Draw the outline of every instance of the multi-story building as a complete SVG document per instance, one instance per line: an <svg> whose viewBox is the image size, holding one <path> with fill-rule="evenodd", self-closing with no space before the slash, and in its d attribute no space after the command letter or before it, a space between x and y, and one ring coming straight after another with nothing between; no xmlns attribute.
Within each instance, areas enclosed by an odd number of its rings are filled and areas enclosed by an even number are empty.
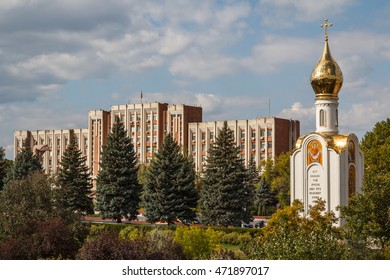
<svg viewBox="0 0 390 280"><path fill-rule="evenodd" d="M202 122L202 108L197 106L175 105L164 103L155 102L149 103L117 105L111 106L111 111L97 110L88 111L88 129L47 130L27 131L14 131L15 156L21 147L24 140L29 137L31 146L40 157L46 173L56 173L63 153L66 149L71 133L75 134L78 139L79 146L83 155L87 156L87 165L90 169L92 177L95 179L99 171L99 165L102 148L106 143L108 135L111 129L111 125L117 117L123 122L126 130L133 144L139 163L149 163L166 135L171 134L176 141L180 145L193 156L197 171L201 171L206 161L207 152L214 141L223 125L223 121ZM228 121L228 126L235 132L236 145L241 149L241 156L247 165L252 156L258 164L263 160L273 158L286 151L292 151L296 140L299 136L299 121L276 118L259 118L252 120L234 120Z"/></svg>
<svg viewBox="0 0 390 280"><path fill-rule="evenodd" d="M137 158L140 163L149 163L164 138L168 133L172 134L174 138L181 146L186 147L188 142L188 127L190 122L202 122L202 107L183 105L170 105L166 103L155 103L128 104L111 106L111 111L97 110L89 111L88 118L88 129L49 130L35 131L15 131L14 136L15 156L21 147L23 142L26 138L30 138L31 148L39 145L47 147L42 152L41 160L46 173L56 173L63 153L66 148L71 133L75 133L78 138L82 135L79 141L79 146L83 154L87 156L87 165L90 169L92 177L96 179L99 169L99 163L103 145L107 143L107 137L111 129L111 125L117 117L123 122L129 136L134 146Z"/></svg>
<svg viewBox="0 0 390 280"><path fill-rule="evenodd" d="M156 103L116 105L111 107L111 124L118 117L125 124L125 128L134 146L137 158L142 163L149 163L153 157L153 155L157 150L164 138L168 133L172 134L179 145L186 146L188 139L188 124L191 122L202 121L202 108L198 107L183 105L169 105L165 103Z"/></svg>
<svg viewBox="0 0 390 280"><path fill-rule="evenodd" d="M79 148L81 151L83 156L87 156L89 149L89 129L60 129L56 130L47 130L25 131L14 131L14 154L15 156L22 147L25 140L29 138L31 147L33 151L39 158L46 173L56 173L60 164L61 158L69 142L70 137L72 134L76 136Z"/></svg>
<svg viewBox="0 0 390 280"><path fill-rule="evenodd" d="M259 118L251 120L235 120L227 121L227 125L234 133L236 146L240 148L241 157L247 166L252 157L257 164L264 160L271 159L279 155L283 152L292 151L296 141L300 134L300 126L299 121L283 119L272 117L267 118ZM201 171L205 165L209 150L223 126L224 121L213 121L215 122L189 123L189 140L188 150L192 155L197 171Z"/></svg>
<svg viewBox="0 0 390 280"><path fill-rule="evenodd" d="M89 148L87 152L87 165L90 169L90 173L95 179L99 170L99 165L102 148L102 146L106 144L107 138L110 131L110 112L102 110L93 110L89 111L88 118L88 133L89 137L88 146Z"/></svg>
<svg viewBox="0 0 390 280"><path fill-rule="evenodd" d="M148 163L152 158L163 138L164 133L165 113L169 105L165 103L146 103L144 104L131 104L111 106L111 122L114 122L115 118L119 118L123 122L129 136L134 146L134 149L139 162L144 162Z"/></svg>

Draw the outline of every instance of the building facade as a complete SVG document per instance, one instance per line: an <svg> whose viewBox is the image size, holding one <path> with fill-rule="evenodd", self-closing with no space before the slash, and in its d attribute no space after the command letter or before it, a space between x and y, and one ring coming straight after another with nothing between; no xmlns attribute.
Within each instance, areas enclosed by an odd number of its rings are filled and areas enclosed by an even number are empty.
<svg viewBox="0 0 390 280"><path fill-rule="evenodd" d="M90 173L93 179L98 175L99 169L99 165L102 148L106 143L108 135L110 131L111 123L110 112L102 110L93 110L88 112L88 134L89 138L88 145L89 149L87 151L87 165L90 169Z"/></svg>
<svg viewBox="0 0 390 280"><path fill-rule="evenodd" d="M188 146L188 127L191 122L202 122L202 107L179 104L180 105L155 102L153 103L129 104L111 106L111 111L99 110L91 110L88 114L88 129L82 129L22 131L14 131L14 157L22 147L24 141L29 137L31 147L40 157L45 172L49 174L56 174L62 155L66 148L71 134L75 134L78 139L78 143L83 155L87 157L86 163L89 168L93 179L95 179L99 171L99 163L102 150L107 141L107 137L111 129L111 125L117 117L123 122L126 130L133 144L139 163L149 163L165 137L168 133L172 134L177 143L183 147Z"/></svg>
<svg viewBox="0 0 390 280"><path fill-rule="evenodd" d="M223 121L202 122L202 108L197 106L190 106L182 104L171 104L155 102L148 103L117 105L111 106L110 111L98 110L88 111L88 129L18 131L14 132L15 157L21 147L24 140L29 137L32 147L39 151L40 158L46 173L56 173L63 153L66 149L69 138L72 133L76 135L82 154L87 157L87 163L93 179L97 177L99 170L99 165L102 149L106 142L111 129L111 125L117 117L122 121L133 144L137 159L140 164L150 162L167 134L171 134L178 144L192 155L197 172L203 170L207 157L207 151L213 143L223 125ZM274 158L283 152L292 151L296 141L300 134L300 126L299 121L271 117L248 120L234 120L228 121L228 127L234 131L237 146L240 147L242 158L247 165L252 157L258 164L263 160Z"/></svg>
<svg viewBox="0 0 390 280"><path fill-rule="evenodd" d="M292 151L296 141L300 134L300 125L299 121L271 117L268 118L259 118L251 120L235 120L227 121L227 125L234 133L236 146L240 148L241 157L244 161L247 166L252 157L257 164L264 160L272 159L284 152ZM214 122L190 123L189 126L188 150L192 156L197 171L201 171L206 164L209 148L213 145L215 140L223 126L224 121L216 121Z"/></svg>
<svg viewBox="0 0 390 280"><path fill-rule="evenodd" d="M14 156L18 153L22 147L25 140L29 137L31 148L34 154L38 156L46 173L49 174L55 174L59 167L62 155L64 152L69 142L71 135L75 135L77 139L78 144L83 156L87 156L89 151L89 142L90 138L88 129L60 129L56 130L47 130L25 131L14 131Z"/></svg>
<svg viewBox="0 0 390 280"><path fill-rule="evenodd" d="M162 103L154 102L155 103L116 105L111 107L111 123L113 123L115 118L119 118L124 124L127 132L134 146L137 157L140 163L149 163L152 159L154 154L167 134L171 134L177 143L186 148L188 141L188 126L190 122L198 122L202 121L202 108L180 104L181 105L170 105L166 103Z"/></svg>

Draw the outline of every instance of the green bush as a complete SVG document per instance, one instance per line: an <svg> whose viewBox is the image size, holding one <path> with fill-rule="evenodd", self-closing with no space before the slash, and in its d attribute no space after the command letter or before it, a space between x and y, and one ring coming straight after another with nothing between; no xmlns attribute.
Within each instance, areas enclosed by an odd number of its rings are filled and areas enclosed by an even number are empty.
<svg viewBox="0 0 390 280"><path fill-rule="evenodd" d="M128 231L124 230L119 234L113 231L105 229L99 231L95 231L95 235L86 241L77 256L78 259L93 260L176 260L185 259L182 247L174 241L174 233L170 231L154 229L144 236L132 240L128 238L122 238L128 234L132 237L139 229L130 227Z"/></svg>
<svg viewBox="0 0 390 280"><path fill-rule="evenodd" d="M238 239L239 245L243 245L248 243L254 238L248 233L243 233L245 234L240 234L238 237Z"/></svg>
<svg viewBox="0 0 390 280"><path fill-rule="evenodd" d="M175 241L179 243L183 248L184 253L187 258L195 260L200 259L209 259L211 255L215 250L219 248L219 241L221 234L217 232L210 228L205 229L195 226L188 227L177 227L175 234Z"/></svg>
<svg viewBox="0 0 390 280"><path fill-rule="evenodd" d="M135 227L133 227L129 226L124 228L119 232L119 236L123 239L132 240L139 239L141 236L140 231Z"/></svg>
<svg viewBox="0 0 390 280"><path fill-rule="evenodd" d="M248 233L253 237L257 236L261 231L260 229L250 228L231 227L212 227L213 230L226 233L227 234L234 232L238 234L241 234Z"/></svg>
<svg viewBox="0 0 390 280"><path fill-rule="evenodd" d="M219 250L215 250L211 255L210 259L213 260L239 260L241 259L239 255L235 254L237 253L231 250L217 249Z"/></svg>
<svg viewBox="0 0 390 280"><path fill-rule="evenodd" d="M230 232L232 233L225 234L222 236L221 241L222 244L233 245L239 245L240 243L239 239L240 235L236 232Z"/></svg>
<svg viewBox="0 0 390 280"><path fill-rule="evenodd" d="M77 259L88 260L142 260L148 258L147 250L148 245L145 241L140 239L136 240L127 240L121 239L117 233L110 231L103 231L98 232L94 237L88 239L80 250L78 256L77 254Z"/></svg>
<svg viewBox="0 0 390 280"><path fill-rule="evenodd" d="M164 260L176 260L185 259L185 254L184 254L182 246L174 240L175 233L170 230L163 230L159 228L154 228L153 230L148 232L145 238L148 242L149 248L149 259Z"/></svg>

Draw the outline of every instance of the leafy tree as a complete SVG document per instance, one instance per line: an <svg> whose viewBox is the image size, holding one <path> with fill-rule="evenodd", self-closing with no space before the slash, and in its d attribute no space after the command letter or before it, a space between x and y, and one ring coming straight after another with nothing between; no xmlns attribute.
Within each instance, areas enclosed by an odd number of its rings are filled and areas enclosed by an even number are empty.
<svg viewBox="0 0 390 280"><path fill-rule="evenodd" d="M303 212L303 204L297 200L291 205L278 210L269 221L267 225L263 230L263 234L250 242L245 246L244 250L248 257L252 259L288 259L299 260L304 259L309 260L332 259L343 259L345 256L345 250L341 242L341 238L340 229L332 225L337 221L333 212L325 212L325 201L319 200L309 211L308 217L302 217L301 212Z"/></svg>
<svg viewBox="0 0 390 280"><path fill-rule="evenodd" d="M217 138L215 143L210 149L208 154L206 170L203 177L203 184L201 192L200 207L202 214L202 219L204 223L212 225L229 226L227 225L238 226L244 221L248 222L251 215L250 211L253 198L253 189L249 182L248 173L244 166L242 161L239 156L239 150L234 143L234 136L233 131L229 129L225 120L224 125Z"/></svg>
<svg viewBox="0 0 390 280"><path fill-rule="evenodd" d="M148 221L153 222L159 221L172 223L177 219L190 221L194 219L198 196L195 186L195 172L192 161L187 157L182 154L180 148L171 135L167 135L158 151L149 166L144 177L146 182L144 188L143 203Z"/></svg>
<svg viewBox="0 0 390 280"><path fill-rule="evenodd" d="M137 211L140 200L141 187L138 181L137 174L136 160L133 146L130 140L127 136L122 122L117 117L112 129L112 131L107 138L107 144L103 146L100 168L101 168L97 177L97 186L96 195L97 203L96 207L100 212L100 216L104 218L109 218L116 219L119 224L123 216L129 219L136 219Z"/></svg>
<svg viewBox="0 0 390 280"><path fill-rule="evenodd" d="M0 195L0 259L31 259L54 258L74 258L76 253L81 246L87 234L87 226L81 223L78 216L60 207L55 198L52 187L53 183L45 174L35 172L30 174L27 178L20 180L13 180L7 183Z"/></svg>
<svg viewBox="0 0 390 280"><path fill-rule="evenodd" d="M350 258L357 259L384 258L386 248L390 246L390 161L388 155L390 152L390 119L376 123L372 131L366 133L361 142L361 148L364 154L365 164L363 187L363 194L357 194L349 199L348 206L341 208L342 217L346 218L346 222L344 228L349 248ZM379 252L374 249L379 247Z"/></svg>
<svg viewBox="0 0 390 280"><path fill-rule="evenodd" d="M277 195L278 203L281 207L290 205L290 153L283 153L277 157L275 161L271 160L267 160L264 164L263 168L264 172L262 176L265 180L270 186L271 190L275 191Z"/></svg>
<svg viewBox="0 0 390 280"><path fill-rule="evenodd" d="M63 207L68 208L69 210L84 214L89 214L93 213L93 207L91 193L92 187L88 168L85 163L86 161L86 157L82 155L81 151L78 148L77 139L72 133L69 144L63 154L57 180L59 188L59 196L58 198Z"/></svg>
<svg viewBox="0 0 390 280"><path fill-rule="evenodd" d="M36 173L32 173L27 178L20 180L13 180L8 182L0 196L0 217L0 238L15 232L18 227L23 225L30 220L45 220L50 218L53 210L52 192L50 186L51 183L48 179L46 175Z"/></svg>
<svg viewBox="0 0 390 280"><path fill-rule="evenodd" d="M390 150L390 120L388 117L386 120L376 123L372 131L366 133L362 139L360 147L364 155L365 171L365 175L379 177L390 177L390 158L388 157L388 153Z"/></svg>
<svg viewBox="0 0 390 280"><path fill-rule="evenodd" d="M275 160L274 173L275 175L273 179L271 184L271 188L277 192L278 201L281 206L286 206L290 205L290 154L288 151L287 153L283 153L276 158Z"/></svg>
<svg viewBox="0 0 390 280"><path fill-rule="evenodd" d="M37 157L33 155L33 153L30 146L30 141L28 138L24 141L22 149L18 152L15 158L13 166L11 172L11 180L18 180L22 179L27 178L30 173L37 171L42 171L42 166Z"/></svg>

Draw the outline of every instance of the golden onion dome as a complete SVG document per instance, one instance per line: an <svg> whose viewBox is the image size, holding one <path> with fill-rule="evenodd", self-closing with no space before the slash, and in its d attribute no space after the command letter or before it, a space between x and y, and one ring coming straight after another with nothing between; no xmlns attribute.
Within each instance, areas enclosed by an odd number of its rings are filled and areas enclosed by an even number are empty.
<svg viewBox="0 0 390 280"><path fill-rule="evenodd" d="M323 53L320 59L317 64L314 68L312 72L310 81L313 89L316 95L316 99L338 99L338 94L342 86L343 80L343 75L340 68L336 62L331 55L328 43L328 35L327 28L333 24L327 24L327 19L325 19L325 24L320 25L325 28L325 43Z"/></svg>

